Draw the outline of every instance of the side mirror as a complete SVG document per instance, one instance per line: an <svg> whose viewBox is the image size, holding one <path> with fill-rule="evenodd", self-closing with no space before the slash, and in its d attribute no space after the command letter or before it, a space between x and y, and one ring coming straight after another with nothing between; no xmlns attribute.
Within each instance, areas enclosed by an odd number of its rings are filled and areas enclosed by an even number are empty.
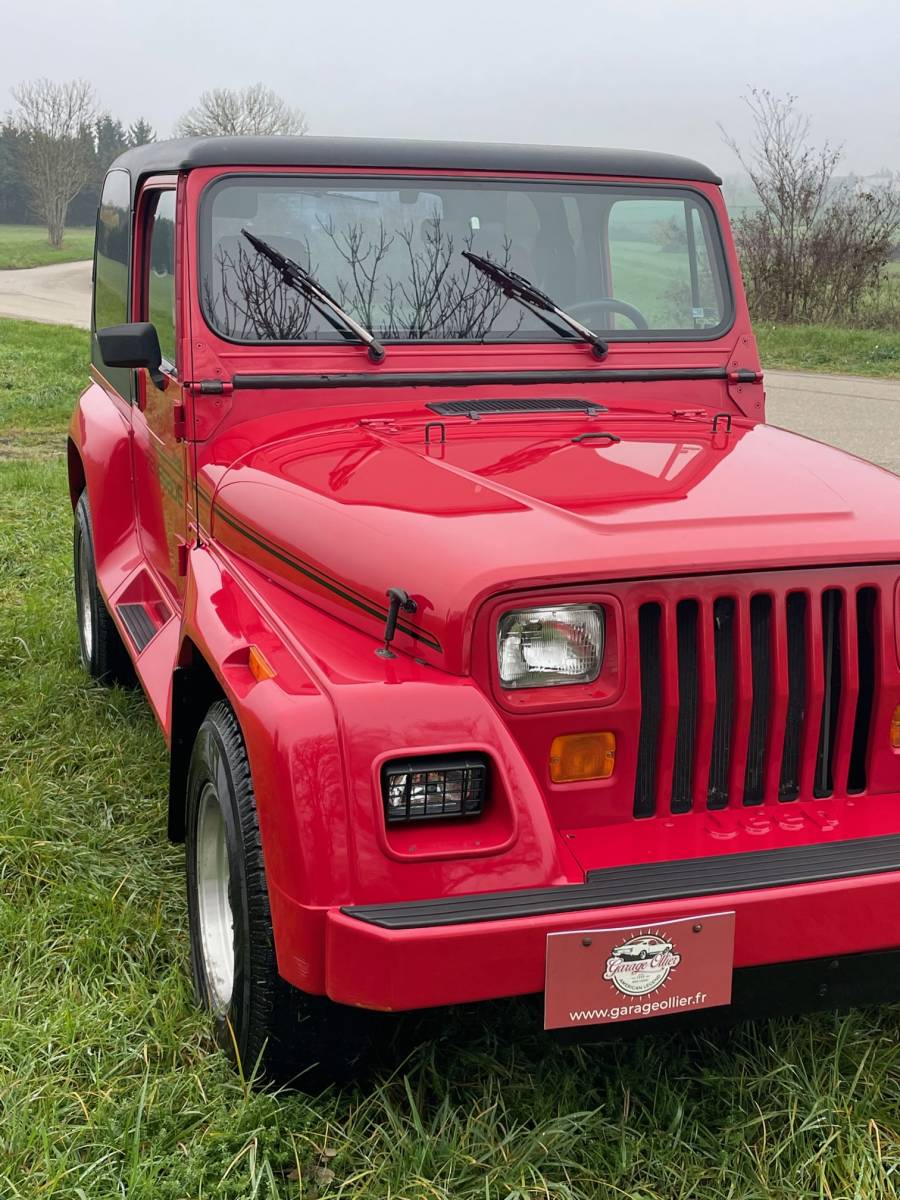
<svg viewBox="0 0 900 1200"><path fill-rule="evenodd" d="M101 356L106 366L115 367L147 368L154 385L163 390L166 381L161 369L162 356L157 332L154 325L148 322L135 322L98 329L96 335Z"/></svg>

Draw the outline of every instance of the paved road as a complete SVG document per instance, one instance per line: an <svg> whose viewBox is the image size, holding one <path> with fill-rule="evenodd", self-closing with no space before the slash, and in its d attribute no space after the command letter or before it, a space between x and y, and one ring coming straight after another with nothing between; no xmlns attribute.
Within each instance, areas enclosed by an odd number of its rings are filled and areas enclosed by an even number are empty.
<svg viewBox="0 0 900 1200"><path fill-rule="evenodd" d="M888 381L845 376L767 371L766 378L768 421L840 447L876 462L900 474L900 380ZM66 323L85 327L89 324L91 263L83 262L15 271L0 271L0 315L24 317L40 321Z"/></svg>
<svg viewBox="0 0 900 1200"><path fill-rule="evenodd" d="M0 316L19 317L47 323L60 323L88 327L90 315L91 262L66 263L22 270L0 270Z"/></svg>
<svg viewBox="0 0 900 1200"><path fill-rule="evenodd" d="M900 380L880 380L849 376L765 371L768 421L854 453L900 474Z"/></svg>

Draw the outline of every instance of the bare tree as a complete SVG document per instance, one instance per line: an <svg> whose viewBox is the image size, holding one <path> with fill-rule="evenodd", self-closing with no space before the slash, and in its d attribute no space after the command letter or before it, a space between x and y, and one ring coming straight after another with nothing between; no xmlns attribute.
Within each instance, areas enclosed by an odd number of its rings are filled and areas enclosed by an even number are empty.
<svg viewBox="0 0 900 1200"><path fill-rule="evenodd" d="M376 326L383 336L413 340L434 338L467 340L487 337L507 305L507 298L455 251L453 237L444 231L439 217L432 217L423 224L421 248L417 248L412 223L398 229L389 237L381 223L377 237L366 238L361 225L351 224L339 233L332 222L319 224L350 271L350 279L337 279L340 302L368 327ZM404 249L404 272L398 280L382 271L395 236ZM499 266L509 266L511 246L507 239ZM472 249L474 234L471 230L463 240L462 249ZM515 327L506 334L515 332L522 320L519 312Z"/></svg>
<svg viewBox="0 0 900 1200"><path fill-rule="evenodd" d="M332 269L342 262L348 274L335 280L338 302L366 327L387 338L409 340L429 339L478 340L488 337L507 305L507 297L454 250L454 239L442 229L440 218L425 221L422 246L417 246L412 224L389 234L380 222L376 233L367 234L359 223L351 223L339 230L333 221L318 222L336 254L331 260ZM221 333L244 340L297 341L322 323L308 300L285 285L282 274L261 255L250 256L242 247L229 251L220 244L213 258L212 270L203 283L206 305ZM499 336L512 337L521 325L523 313L518 311ZM305 244L301 265L318 279L320 273ZM399 243L394 263L400 277L387 273L388 254L395 240ZM506 242L500 265L509 265L510 245ZM471 232L463 239L463 248L471 249L473 236Z"/></svg>
<svg viewBox="0 0 900 1200"><path fill-rule="evenodd" d="M255 252L252 259L242 246L230 253L220 245L215 254L212 277L204 280L204 294L209 312L215 313L218 329L228 336L242 340L296 341L301 339L308 329L313 312L308 299L285 285L280 272L270 261Z"/></svg>
<svg viewBox="0 0 900 1200"><path fill-rule="evenodd" d="M20 170L31 193L33 209L47 224L49 242L55 249L61 246L69 204L91 177L94 167L94 146L92 128L96 115L95 97L91 87L84 79L60 83L42 78L21 84L11 90L18 109L12 114L11 123L20 136Z"/></svg>
<svg viewBox="0 0 900 1200"><path fill-rule="evenodd" d="M827 142L818 147L811 144L809 120L798 111L796 96L779 97L766 90L751 89L745 99L753 120L753 134L746 150L722 128L723 137L749 175L761 205L735 221L735 238L742 263L751 310L756 318L786 321L848 321L883 280L883 270L900 230L900 192L890 186L862 192L834 180L842 149Z"/></svg>
<svg viewBox="0 0 900 1200"><path fill-rule="evenodd" d="M260 83L241 89L216 88L203 92L197 105L185 112L175 124L176 136L218 136L260 134L304 134L308 128L303 112L288 105L278 94Z"/></svg>

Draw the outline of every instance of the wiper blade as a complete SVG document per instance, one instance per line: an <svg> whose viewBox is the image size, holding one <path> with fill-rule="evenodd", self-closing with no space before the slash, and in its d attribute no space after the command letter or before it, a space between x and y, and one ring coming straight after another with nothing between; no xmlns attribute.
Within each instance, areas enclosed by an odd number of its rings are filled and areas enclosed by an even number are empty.
<svg viewBox="0 0 900 1200"><path fill-rule="evenodd" d="M461 254L479 271L496 284L505 295L529 307L547 325L558 333L562 332L556 323L542 314L549 312L562 322L581 339L589 343L595 356L599 358L605 357L609 349L608 344L593 331L559 307L552 299L529 280L511 269L501 266L490 259L464 249Z"/></svg>
<svg viewBox="0 0 900 1200"><path fill-rule="evenodd" d="M348 331L367 348L370 359L374 362L381 362L385 357L385 349L372 333L342 308L319 282L299 264L247 230L242 228L241 233L258 252L270 261L280 273L285 284L299 292L312 302L333 326L346 336Z"/></svg>

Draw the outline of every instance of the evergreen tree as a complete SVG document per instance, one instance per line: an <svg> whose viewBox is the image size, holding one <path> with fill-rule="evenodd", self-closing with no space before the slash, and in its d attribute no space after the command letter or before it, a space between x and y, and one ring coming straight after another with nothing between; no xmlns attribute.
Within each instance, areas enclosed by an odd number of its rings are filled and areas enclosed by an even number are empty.
<svg viewBox="0 0 900 1200"><path fill-rule="evenodd" d="M0 128L0 223L29 223L36 219L31 207L29 194L21 173L21 134L7 121Z"/></svg>
<svg viewBox="0 0 900 1200"><path fill-rule="evenodd" d="M94 132L97 173L101 178L115 158L129 148L130 143L128 135L121 121L112 117L110 113L104 113L96 120Z"/></svg>
<svg viewBox="0 0 900 1200"><path fill-rule="evenodd" d="M127 138L129 146L134 147L150 143L156 141L156 134L149 122L140 117L130 126L127 132Z"/></svg>

